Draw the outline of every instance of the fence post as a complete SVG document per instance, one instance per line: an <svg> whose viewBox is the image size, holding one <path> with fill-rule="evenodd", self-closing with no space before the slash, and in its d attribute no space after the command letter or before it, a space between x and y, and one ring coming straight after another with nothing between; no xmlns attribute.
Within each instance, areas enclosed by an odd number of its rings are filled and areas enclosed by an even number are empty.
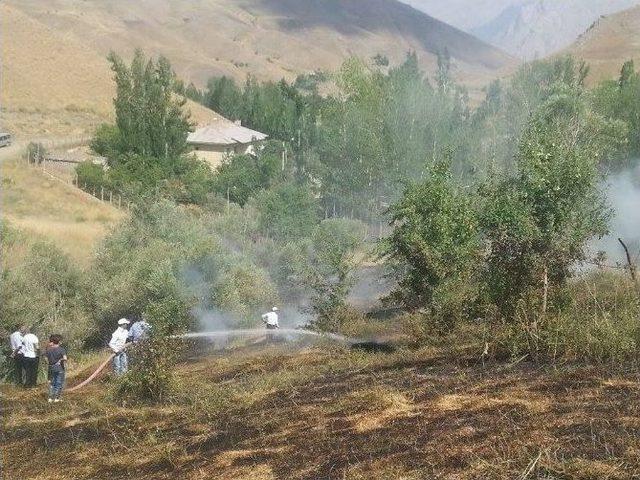
<svg viewBox="0 0 640 480"><path fill-rule="evenodd" d="M119 193L118 200L118 208L121 208L121 200L122 198L120 194Z"/></svg>
<svg viewBox="0 0 640 480"><path fill-rule="evenodd" d="M101 186L101 201L104 201L104 188L105 187Z"/></svg>
<svg viewBox="0 0 640 480"><path fill-rule="evenodd" d="M109 191L109 201L111 205L112 203L112 191Z"/></svg>

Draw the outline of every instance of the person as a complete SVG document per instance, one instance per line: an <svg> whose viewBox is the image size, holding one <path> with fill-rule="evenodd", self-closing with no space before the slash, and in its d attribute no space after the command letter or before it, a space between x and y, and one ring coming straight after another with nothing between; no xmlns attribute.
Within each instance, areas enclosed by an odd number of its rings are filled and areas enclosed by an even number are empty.
<svg viewBox="0 0 640 480"><path fill-rule="evenodd" d="M113 333L109 345L114 354L113 363L114 373L118 376L124 374L128 369L128 360L125 348L129 334L128 329L128 325L131 323L125 318L121 318L118 322L118 327Z"/></svg>
<svg viewBox="0 0 640 480"><path fill-rule="evenodd" d="M23 337L26 332L26 326L17 326L15 331L9 336L10 344L10 357L13 365L14 379L17 385L24 386L24 362L23 341Z"/></svg>
<svg viewBox="0 0 640 480"><path fill-rule="evenodd" d="M265 324L267 330L275 330L279 328L279 321L277 311L278 313L278 308L274 306L271 311L266 313L262 315L262 320ZM269 331L267 334L267 340L273 340L273 335Z"/></svg>
<svg viewBox="0 0 640 480"><path fill-rule="evenodd" d="M25 328L25 333L23 337L22 347L25 376L25 387L35 387L37 382L38 369L39 363L39 339L35 334L31 333L29 327Z"/></svg>
<svg viewBox="0 0 640 480"><path fill-rule="evenodd" d="M45 354L49 365L49 373L50 385L48 403L61 401L60 397L63 389L65 378L65 372L67 359L66 350L60 345L62 337L59 335L55 334L50 336L49 340L49 344Z"/></svg>
<svg viewBox="0 0 640 480"><path fill-rule="evenodd" d="M148 338L150 331L152 327L144 318L140 318L140 319L133 323L129 331L129 337L133 343L138 343Z"/></svg>

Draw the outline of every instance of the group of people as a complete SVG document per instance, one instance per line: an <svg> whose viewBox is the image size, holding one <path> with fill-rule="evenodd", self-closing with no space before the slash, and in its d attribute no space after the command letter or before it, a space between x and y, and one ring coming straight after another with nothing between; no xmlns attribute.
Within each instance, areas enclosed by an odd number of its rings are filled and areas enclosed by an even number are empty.
<svg viewBox="0 0 640 480"><path fill-rule="evenodd" d="M37 382L40 358L40 343L38 337L30 331L29 326L19 326L10 336L10 358L13 364L14 383L28 388L35 387ZM50 336L43 356L47 359L48 369L49 393L48 402L59 402L64 383L67 358L66 350L61 345L62 335L54 334Z"/></svg>
<svg viewBox="0 0 640 480"><path fill-rule="evenodd" d="M64 385L67 360L67 353L62 344L62 336L57 334L51 335L42 355L38 337L26 325L17 327L9 336L10 350L9 357L12 364L13 377L16 384L28 388L37 386L40 357L46 359L48 369L49 395L48 402L61 402L61 396ZM137 343L147 338L152 326L142 318L132 323L125 318L118 320L118 327L113 333L108 345L114 354L113 365L115 374L120 375L128 371L128 359L126 349L129 343Z"/></svg>

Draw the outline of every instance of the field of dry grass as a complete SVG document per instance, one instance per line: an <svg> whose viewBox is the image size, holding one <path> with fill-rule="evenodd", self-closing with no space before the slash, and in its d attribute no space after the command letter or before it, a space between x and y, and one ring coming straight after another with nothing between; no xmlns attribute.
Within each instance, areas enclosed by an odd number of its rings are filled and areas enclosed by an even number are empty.
<svg viewBox="0 0 640 480"><path fill-rule="evenodd" d="M176 395L164 406L117 406L110 397L107 378L67 395L62 405L47 405L43 391L21 392L8 388L4 390L3 413L6 427L1 446L12 460L5 465L7 478L42 479L258 479L518 479L640 479L640 375L636 367L612 369L573 365L547 369L527 364L480 363L476 356L462 350L425 349L384 355L351 351L337 347L310 347L298 350L283 346L238 348L184 361L178 368ZM73 366L69 384L75 384L91 370Z"/></svg>
<svg viewBox="0 0 640 480"><path fill-rule="evenodd" d="M96 244L107 232L110 228L124 217L123 212L49 176L36 168L28 167L19 160L11 160L0 163L0 175L2 182L0 197L1 214L3 219L26 233L36 237L50 240L82 265L86 265Z"/></svg>

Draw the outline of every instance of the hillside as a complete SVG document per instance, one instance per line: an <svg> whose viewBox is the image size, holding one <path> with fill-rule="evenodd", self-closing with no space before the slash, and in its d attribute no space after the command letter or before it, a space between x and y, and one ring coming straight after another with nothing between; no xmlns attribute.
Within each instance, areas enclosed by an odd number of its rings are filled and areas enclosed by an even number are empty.
<svg viewBox="0 0 640 480"><path fill-rule="evenodd" d="M294 78L297 74L318 69L335 70L348 56L357 55L368 58L380 52L397 62L410 50L415 50L424 66L433 71L437 53L447 48L453 57L456 75L479 86L496 75L496 71L513 63L511 57L469 35L394 0L372 0L364 10L361 2L354 0L324 0L311 3L274 0L217 0L196 2L161 0L146 0L138 2L66 0L9 0L2 4L4 74L2 80L3 116L9 130L30 133L34 124L43 124L42 134L56 134L60 131L82 133L110 113L113 90L110 71L104 58L111 49L128 57L136 46L143 48L147 54L164 54L169 58L180 76L201 85L212 75L230 75L242 81L249 73L261 78ZM56 115L42 115L55 110Z"/></svg>
<svg viewBox="0 0 640 480"><path fill-rule="evenodd" d="M563 49L569 45L602 15L620 11L640 3L638 0L567 0L560 2L549 0L529 0L521 4L515 3L503 11L498 17L484 25L471 29L472 33L490 43L504 49L520 58L529 59L540 58Z"/></svg>
<svg viewBox="0 0 640 480"><path fill-rule="evenodd" d="M2 101L2 110L0 114L0 126L22 138L46 137L51 138L87 135L100 123L112 117L112 99L115 93L111 72L104 55L89 47L86 42L67 33L54 25L48 26L15 7L3 2L0 6L0 29L2 33L2 74L0 78L0 97ZM214 113L190 101L188 107L196 123L204 123L219 117Z"/></svg>
<svg viewBox="0 0 640 480"><path fill-rule="evenodd" d="M28 167L23 163L16 160L5 160L0 163L0 175L3 180L0 198L2 209L0 218L27 234L30 239L45 239L52 242L82 266L87 266L97 244L111 228L125 217L125 213L75 188L65 184L49 176L37 169Z"/></svg>
<svg viewBox="0 0 640 480"><path fill-rule="evenodd" d="M403 0L431 15L466 31L520 58L527 59L540 58L567 47L596 20L601 16L620 11L640 3L639 0L506 0L491 1L481 0L455 0L444 2L437 0Z"/></svg>
<svg viewBox="0 0 640 480"><path fill-rule="evenodd" d="M584 60L591 65L590 82L594 83L600 80L608 78L615 78L619 75L622 64L627 60L634 59L637 65L640 61L640 10L640 6L631 9L601 18L571 46L564 51Z"/></svg>

